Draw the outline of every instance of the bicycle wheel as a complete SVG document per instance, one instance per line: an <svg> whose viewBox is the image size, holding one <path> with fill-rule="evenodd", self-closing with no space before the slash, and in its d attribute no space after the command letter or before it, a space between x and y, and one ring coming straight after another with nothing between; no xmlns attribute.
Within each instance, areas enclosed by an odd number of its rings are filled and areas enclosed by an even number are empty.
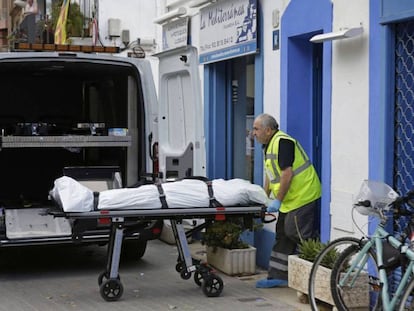
<svg viewBox="0 0 414 311"><path fill-rule="evenodd" d="M405 289L401 298L400 305L398 306L398 310L401 311L407 311L414 310L414 279L412 278L409 282Z"/></svg>
<svg viewBox="0 0 414 311"><path fill-rule="evenodd" d="M319 286L315 285L320 283L317 277L321 271L326 272L330 270L323 268L323 262L331 256L332 252L337 253L341 253L345 249L352 245L360 245L361 241L362 240L351 237L342 237L334 240L327 244L325 248L321 251L315 259L312 266L310 273L308 287L308 295L309 303L311 307L312 311L319 311L318 303L320 303L316 297L320 297L320 295L326 295L326 293L330 294L329 288L324 288L319 290ZM323 291L323 293L319 293L319 291Z"/></svg>
<svg viewBox="0 0 414 311"><path fill-rule="evenodd" d="M358 259L355 257L361 252L361 245L352 245L345 249L335 262L331 275L331 292L335 305L339 311L350 310L354 308L369 310L380 310L382 305L381 301L380 290L379 275L375 252L372 248L360 259L353 271L349 271L353 262Z"/></svg>

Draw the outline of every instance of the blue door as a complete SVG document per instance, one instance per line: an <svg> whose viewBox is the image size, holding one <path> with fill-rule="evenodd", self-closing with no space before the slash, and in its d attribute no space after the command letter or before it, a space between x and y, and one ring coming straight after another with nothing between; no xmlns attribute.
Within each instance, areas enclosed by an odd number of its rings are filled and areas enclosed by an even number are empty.
<svg viewBox="0 0 414 311"><path fill-rule="evenodd" d="M208 175L209 179L220 178L228 179L239 178L253 181L254 144L251 132L254 115L254 56L245 56L212 64L205 66L205 77L208 84L209 94L205 94L205 102L208 106L206 110L207 120L207 158Z"/></svg>

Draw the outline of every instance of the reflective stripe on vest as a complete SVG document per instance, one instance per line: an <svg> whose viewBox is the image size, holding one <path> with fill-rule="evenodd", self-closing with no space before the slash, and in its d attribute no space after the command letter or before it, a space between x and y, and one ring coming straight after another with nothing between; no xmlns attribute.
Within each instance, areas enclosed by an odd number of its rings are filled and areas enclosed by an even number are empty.
<svg viewBox="0 0 414 311"><path fill-rule="evenodd" d="M289 136L283 133L279 134L281 135L277 135L281 138L285 138L290 140L294 142L295 146L296 147L297 147L301 154L303 159L305 159L305 162L300 166L293 170L293 174L294 176L302 172L306 169L311 165L311 163L303 149L297 142L296 140ZM271 163L272 167L275 177L273 180L270 180L271 183L280 183L280 174L276 164L278 160L277 155L273 154L267 154L266 152L265 156L265 160L272 160ZM272 142L272 146L268 146L270 147L272 151L273 145L273 144L276 139L275 138Z"/></svg>

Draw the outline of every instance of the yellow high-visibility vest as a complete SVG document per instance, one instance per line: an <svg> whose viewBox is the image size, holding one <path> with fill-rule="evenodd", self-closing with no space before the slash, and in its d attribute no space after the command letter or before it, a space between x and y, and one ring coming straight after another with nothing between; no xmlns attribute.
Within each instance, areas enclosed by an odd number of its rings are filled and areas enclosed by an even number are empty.
<svg viewBox="0 0 414 311"><path fill-rule="evenodd" d="M293 176L289 189L282 202L280 211L286 213L301 207L321 197L321 186L319 178L314 168L305 152L299 142L285 133L279 130L272 138L266 150L265 159L265 167L266 173L269 179L269 188L276 197L280 187L280 182L281 170L278 163L279 142L281 138L291 140L294 144L295 148L294 153L294 161L292 166Z"/></svg>

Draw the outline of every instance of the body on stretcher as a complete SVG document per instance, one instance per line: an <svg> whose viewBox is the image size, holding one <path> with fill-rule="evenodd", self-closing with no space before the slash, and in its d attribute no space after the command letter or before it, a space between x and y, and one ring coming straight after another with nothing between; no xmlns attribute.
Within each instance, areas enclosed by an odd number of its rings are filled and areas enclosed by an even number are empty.
<svg viewBox="0 0 414 311"><path fill-rule="evenodd" d="M54 187L50 192L50 195L59 205L65 212L87 212L95 210L126 210L131 209L135 210L154 209L185 208L206 207L211 206L215 202L221 206L234 206L238 205L243 206L258 204L268 205L269 200L263 188L246 180L238 179L225 180L221 179L217 179L210 181L205 181L197 179L184 179L179 181L154 184L146 184L136 188L125 188L105 190L98 193L94 192L71 177L64 176L55 180Z"/></svg>
<svg viewBox="0 0 414 311"><path fill-rule="evenodd" d="M220 295L223 289L223 281L208 265L192 258L189 248L187 238L197 231L201 231L214 221L220 221L234 217L243 218L246 228L253 228L253 218L264 219L266 209L264 204L254 202L250 205L222 206L215 196L211 182L207 183L206 187L208 198L208 206L198 207L187 207L171 208L167 202L168 195L164 192L164 185L157 185L157 198L161 204L162 208L138 208L134 209L130 204L127 209L117 208L113 210L97 208L99 200L102 192L95 196L93 209L89 206L87 211L81 212L66 211L62 205L62 190L60 194L56 189L51 195L60 206L60 210L51 210L49 213L57 217L64 217L71 220L98 219L109 218L111 222L111 229L107 253L107 260L106 269L98 277L101 297L108 301L118 300L123 295L123 287L119 275L119 265L123 240L125 231L133 227L135 223L145 220L170 220L179 255L177 260L176 269L183 279L189 279L194 272L194 282L202 288L203 293L209 297L215 297ZM204 219L203 223L185 233L182 220L191 218ZM81 238L82 231L74 232L74 238Z"/></svg>

